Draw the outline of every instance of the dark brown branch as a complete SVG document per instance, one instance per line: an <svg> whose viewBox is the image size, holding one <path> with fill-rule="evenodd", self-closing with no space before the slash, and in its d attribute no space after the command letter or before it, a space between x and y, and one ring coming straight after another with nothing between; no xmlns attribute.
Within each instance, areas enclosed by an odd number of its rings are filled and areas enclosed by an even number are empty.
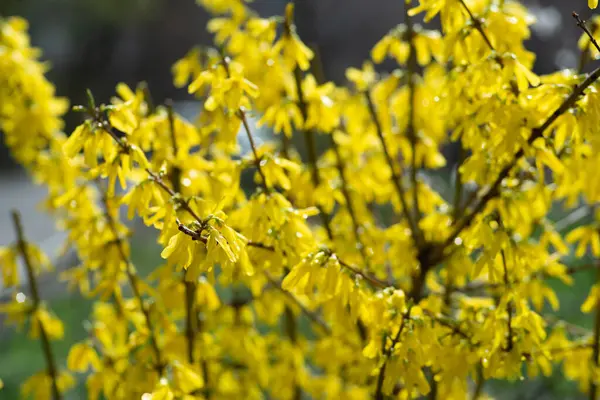
<svg viewBox="0 0 600 400"><path fill-rule="evenodd" d="M183 270L181 279L184 286L185 320L185 332L187 348L187 357L190 365L194 365L195 361L194 353L196 330L196 313L195 306L196 284L186 279L186 270ZM167 100L166 105L167 106L169 130L173 152L174 159L176 158L179 150L176 136L175 119L172 101ZM173 166L172 177L172 184L175 192L181 192L181 170L178 166Z"/></svg>
<svg viewBox="0 0 600 400"><path fill-rule="evenodd" d="M376 111L375 105L372 99L370 92L367 89L364 93L372 120L375 126L377 134L385 156L387 164L391 171L393 184L395 188L403 209L403 216L406 219L411 231L413 239L417 248L421 248L421 235L418 227L413 219L407 203L406 193L401 181L401 178L396 171L395 164L386 144L382 126Z"/></svg>
<svg viewBox="0 0 600 400"><path fill-rule="evenodd" d="M451 335L457 335L470 342L472 337L464 331L459 327L460 321L454 321L450 319L443 315L436 315L428 310L423 310L426 315L430 317L434 321L439 324L451 330Z"/></svg>
<svg viewBox="0 0 600 400"><path fill-rule="evenodd" d="M236 111L236 116L240 119L243 125L253 153L254 158L254 162L258 172L261 177L263 189L268 193L269 189L267 183L266 176L263 171L261 165L261 159L258 154L257 148L244 110L241 108ZM229 60L222 51L221 53L222 63L229 78L230 76Z"/></svg>
<svg viewBox="0 0 600 400"><path fill-rule="evenodd" d="M362 271L338 258L339 264L350 271L354 274L360 276L370 283L374 287L382 288L393 287L395 286L391 283L387 283L376 278L367 273Z"/></svg>
<svg viewBox="0 0 600 400"><path fill-rule="evenodd" d="M315 189L319 186L321 182L317 164L317 154L315 138L315 132L311 129L304 129L302 133L305 139L308 157L312 183ZM294 76L298 100L298 105L300 109L304 123L306 123L308 116L307 104L306 104L302 88L302 77L300 69L297 66L294 71ZM330 217L319 204L316 205L319 210L319 214L323 225L326 230L329 240L333 241L333 233L330 222Z"/></svg>
<svg viewBox="0 0 600 400"><path fill-rule="evenodd" d="M386 369L389 359L392 355L396 345L399 341L402 333L407 323L410 318L411 308L408 308L406 314L402 316L402 321L398 331L394 338L393 338L389 348L385 350L383 355L385 359L382 365L379 370L374 398L376 400L383 400L383 386L385 378Z"/></svg>
<svg viewBox="0 0 600 400"><path fill-rule="evenodd" d="M407 135L411 145L411 150L412 154L411 161L410 175L412 187L412 197L414 210L415 224L418 228L421 215L418 198L417 163L417 147L418 141L415 124L416 94L415 75L416 77L418 67L416 49L414 41L415 34L412 20L408 12L411 5L410 1L404 1L404 18L407 29L406 33L409 46L409 57L407 61L407 78L409 94ZM418 238L422 244L423 238ZM416 231L420 234L420 230Z"/></svg>
<svg viewBox="0 0 600 400"><path fill-rule="evenodd" d="M579 15L575 12L573 12L572 15L575 20L576 20L577 24L577 26L581 28L587 35L589 37L590 41L599 52L600 52L600 46L594 37L593 33L591 32L587 26L585 21L581 19Z"/></svg>
<svg viewBox="0 0 600 400"><path fill-rule="evenodd" d="M327 335L331 335L332 331L330 327L316 314L308 309L291 293L282 288L281 286L268 272L264 271L264 273L270 283L287 297L295 303L299 308L310 320L321 328Z"/></svg>
<svg viewBox="0 0 600 400"><path fill-rule="evenodd" d="M266 175L265 175L261 165L261 159L258 154L257 148L255 143L253 137L245 112L241 109L236 113L241 120L248 138L254 157L255 165L261 177L263 189L266 192L270 191L267 184Z"/></svg>
<svg viewBox="0 0 600 400"><path fill-rule="evenodd" d="M490 49L491 51L495 52L495 49L489 38L483 28L483 25L481 20L475 17L464 1L465 0L459 0L461 4L465 10L468 14L471 21L476 30L480 33L483 39ZM501 65L502 63L498 57L497 60Z"/></svg>
<svg viewBox="0 0 600 400"><path fill-rule="evenodd" d="M485 383L485 378L483 372L483 367L481 362L477 364L476 369L476 373L475 386L472 398L472 400L478 400L480 397L483 390L483 387Z"/></svg>
<svg viewBox="0 0 600 400"><path fill-rule="evenodd" d="M467 152L461 143L459 153L459 157L456 168L455 177L455 186L453 204L453 220L457 220L461 215L462 210L463 190L464 188L460 172L460 168L465 161Z"/></svg>
<svg viewBox="0 0 600 400"><path fill-rule="evenodd" d="M150 344L157 362L154 367L159 376L163 376L165 365L162 359L161 353L156 336L153 323L149 311L145 305L143 297L139 289L139 277L134 267L126 253L121 240L116 240L116 246L122 261L126 264L125 271L128 281L141 312L144 317L149 334ZM114 219L111 214L106 193L102 193L102 203L105 213L107 223L113 235L117 238L119 237L118 230Z"/></svg>
<svg viewBox="0 0 600 400"><path fill-rule="evenodd" d="M21 220L21 217L18 211L12 210L12 218L14 227L17 237L17 245L25 266L27 274L29 286L33 302L32 310L35 312L40 308L41 302L40 294L33 266L27 250L27 245ZM51 380L51 391L53 400L61 400L62 396L58 387L58 371L55 358L53 352L47 332L41 321L37 320L42 348L47 368L47 373Z"/></svg>
<svg viewBox="0 0 600 400"><path fill-rule="evenodd" d="M146 171L150 176L152 180L156 183L166 192L173 198L178 199L178 203L180 207L193 217L198 223L203 224L204 221L200 218L187 202L182 198L178 192L176 192L168 186L165 183L160 176L156 174L149 169L146 169ZM195 232L186 227L179 223L179 230L194 237ZM193 238L197 240L205 241L206 239L201 237L197 233L198 237Z"/></svg>
<svg viewBox="0 0 600 400"><path fill-rule="evenodd" d="M507 304L507 313L508 317L507 324L507 343L504 351L510 352L513 348L513 327L512 329L513 310L512 301L509 300ZM504 283L506 288L510 287L509 275L508 270L505 252L504 250L501 250L501 255L503 267L504 275Z"/></svg>
<svg viewBox="0 0 600 400"><path fill-rule="evenodd" d="M344 161L340 153L339 147L335 140L333 135L331 135L332 147L336 156L337 161L336 165L341 183L341 188L346 204L347 209L352 221L354 234L357 245L368 272L370 269L370 265L368 256L366 250L366 248L362 242L360 235L361 228L354 208L348 184L345 175L345 166Z"/></svg>
<svg viewBox="0 0 600 400"><path fill-rule="evenodd" d="M593 353L592 358L594 364L597 368L600 364L599 355L600 357L600 300L597 300L596 305L594 324L594 331L592 353ZM590 379L590 385L589 400L595 400L597 396L598 388L596 381L593 376ZM600 268L599 268L597 274L597 283L600 283ZM600 266L600 262L598 262L598 268Z"/></svg>

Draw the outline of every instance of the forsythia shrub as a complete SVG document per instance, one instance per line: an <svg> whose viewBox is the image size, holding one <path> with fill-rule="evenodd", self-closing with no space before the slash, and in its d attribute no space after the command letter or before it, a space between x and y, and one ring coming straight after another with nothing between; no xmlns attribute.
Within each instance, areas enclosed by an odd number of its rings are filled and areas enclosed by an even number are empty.
<svg viewBox="0 0 600 400"><path fill-rule="evenodd" d="M310 73L313 53L296 34L291 3L284 18L260 18L241 0L199 0L214 16L207 28L215 34L215 49L194 49L173 66L175 86L186 88L204 104L196 122L186 121L168 105L154 106L145 85L133 90L121 83L111 104L96 104L90 92L88 105L74 107L87 117L69 136L61 132L68 102L55 96L37 49L30 47L26 22L18 17L0 20L0 126L12 154L49 193L44 205L68 234L68 245L76 249L81 264L60 275L85 296L96 298L86 340L72 345L66 366L57 364L51 342L62 338L64 327L40 297L35 276L52 268L49 259L25 237L18 213L13 214L17 241L0 249L0 265L5 287L29 284L29 297L17 292L12 302L1 306L9 321L28 326L30 337L40 339L48 367L22 384L24 397L60 400L75 382L74 373L84 374L90 399L240 399L281 398L406 399L427 396L442 399L483 398L486 379L520 379L551 374L556 365L594 399L600 383L600 279L580 308L596 315L594 332L583 332L551 315L560 304L547 278L571 282L571 275L583 269L563 265L573 243L576 256L600 256L600 180L597 175L600 153L600 68L589 74L570 70L539 77L531 71L535 56L523 47L533 20L521 4L507 0L420 0L418 5L405 1L405 22L382 37L361 69L348 68L349 88L321 82ZM157 230L164 263L143 280L132 263L128 229L118 216L120 207ZM447 200L430 186L422 171L442 168L446 161L440 150L450 142L461 148L454 197ZM563 233L547 215L554 206L593 216L589 223ZM248 121L250 112L279 134L280 142L257 145ZM589 27L575 15L584 33L580 42L583 62L597 59L600 49L593 37L598 24ZM392 57L399 69L380 77L372 65ZM439 16L442 32L422 28L416 21L423 13L425 22ZM308 156L305 162L290 139L295 135L304 139ZM251 170L257 187L243 191L241 175ZM247 136L252 152L241 155L237 132ZM20 283L17 259L22 259L29 279ZM321 156L315 148L317 135L329 143Z"/></svg>

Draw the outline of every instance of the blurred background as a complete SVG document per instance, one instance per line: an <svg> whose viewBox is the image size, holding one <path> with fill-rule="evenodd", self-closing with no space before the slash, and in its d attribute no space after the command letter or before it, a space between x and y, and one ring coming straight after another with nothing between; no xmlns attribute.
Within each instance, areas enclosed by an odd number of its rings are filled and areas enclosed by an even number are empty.
<svg viewBox="0 0 600 400"><path fill-rule="evenodd" d="M73 105L85 103L85 89L90 88L99 101L106 102L114 93L115 84L122 81L134 87L141 80L147 82L157 103L171 97L182 110L189 98L186 91L175 89L172 84L170 66L194 45L211 43L210 35L205 28L209 16L192 0L0 0L0 16L20 15L29 20L32 43L43 50L43 58L52 64L49 78L56 86L58 95L68 97ZM343 84L346 67L362 65L374 44L391 28L402 21L402 0L296 0L297 29L303 40L316 47L321 56L325 78ZM535 73L546 73L562 68L573 68L577 66L579 54L576 44L581 32L570 16L576 10L585 20L592 16L585 0L530 0L522 1L537 18L528 47L537 54ZM14 164L0 138L0 245L14 241L8 210L18 207L24 216L25 229L30 239L40 244L50 254L55 254L62 239L51 220L35 208L45 195L44 189L35 187L24 172ZM0 376L7 386L0 394L1 399L18 399L18 383L42 366L42 358L36 343L30 342L3 325L0 318ZM75 295L66 294L54 275L43 279L44 296L51 299L52 306L68 327L65 338L57 347L57 355L64 360L70 342L84 336L82 322L91 307ZM577 398L576 389L559 377L555 379L544 379L523 385L518 382L514 385L490 386L499 392L498 398ZM574 287L560 290L562 308L560 314L575 323L589 327L590 322L579 313L578 305L586 295L591 276L579 275ZM153 241L142 231L134 236L135 259L149 271L160 261L158 249L152 246ZM263 16L282 14L286 0L254 0L250 5ZM438 177L439 191L444 191L453 166L450 161L447 171ZM66 117L68 132L78 121L79 116L69 113ZM379 68L386 69L394 66L384 64ZM0 299L6 295L0 286Z"/></svg>

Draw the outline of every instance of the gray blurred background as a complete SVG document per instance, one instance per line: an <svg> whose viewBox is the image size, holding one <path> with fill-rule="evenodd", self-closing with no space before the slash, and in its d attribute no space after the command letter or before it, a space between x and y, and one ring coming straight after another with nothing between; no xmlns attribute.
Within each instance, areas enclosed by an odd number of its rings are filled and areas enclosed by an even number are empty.
<svg viewBox="0 0 600 400"><path fill-rule="evenodd" d="M85 89L90 88L99 101L107 102L118 82L125 82L132 86L141 81L147 81L157 104L169 97L179 103L189 100L186 91L173 88L170 69L173 63L195 45L212 43L205 27L209 16L192 0L0 0L0 16L20 15L28 19L33 44L43 50L43 58L52 64L49 79L56 85L58 94L69 98L72 105L85 102ZM344 70L350 66L360 66L369 55L370 49L388 30L402 21L402 0L296 0L297 28L303 40L317 47L321 56L325 78L344 84ZM546 73L562 68L576 68L579 59L577 43L580 33L571 16L573 10L587 20L591 15L586 0L530 0L523 2L538 19L527 47L537 54L535 73ZM40 244L51 255L55 253L62 236L55 231L53 222L35 208L46 192L31 184L26 173L14 164L4 146L0 143L0 246L14 240L9 218L9 210L17 206L24 216L25 228L30 239ZM30 366L41 362L38 352L28 353L29 344L9 335L0 320L0 353L4 359L0 364L0 376L7 384L6 398L14 398L17 382L29 373ZM73 297L61 298L56 302L56 308L64 307L63 318L76 324L87 314L87 309L73 309ZM282 14L286 0L254 0L250 5L263 15ZM540 390L539 385L531 389L536 397L523 398L570 398L572 391L555 397L556 392ZM157 253L143 244L144 251L136 256L150 266L157 262ZM66 117L68 133L81 117L70 112ZM81 336L84 332L77 327L65 341ZM383 64L380 69L394 68L392 64ZM59 354L64 358L68 342ZM48 282L56 281L56 276L50 276Z"/></svg>

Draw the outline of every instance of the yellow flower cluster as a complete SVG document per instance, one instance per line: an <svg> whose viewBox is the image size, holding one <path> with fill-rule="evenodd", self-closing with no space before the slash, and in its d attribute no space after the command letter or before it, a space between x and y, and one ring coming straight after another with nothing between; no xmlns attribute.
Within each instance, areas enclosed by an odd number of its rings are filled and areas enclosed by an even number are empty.
<svg viewBox="0 0 600 400"><path fill-rule="evenodd" d="M600 280L580 308L597 314L594 334L556 320L545 304L556 310L560 303L547 278L558 278L568 285L579 268L564 265L573 243L575 256L600 258L600 182L595 173L600 161L600 72L562 71L542 77L531 72L535 56L524 47L533 19L519 2L487 0L406 0L405 21L375 44L369 62L347 70L348 88L320 81L311 72L316 54L299 39L290 3L284 17L261 18L241 0L198 0L214 16L207 28L215 34L216 49L193 49L173 66L174 85L187 88L202 104L197 122L186 121L167 104L154 107L147 87L130 88L120 83L110 104L98 104L89 92L87 105L74 107L87 117L68 137L62 131L66 102L55 97L37 50L29 45L26 22L18 18L0 20L0 128L13 155L49 193L44 205L68 234L68 246L75 248L81 263L61 275L72 287L95 300L87 340L72 345L65 366L56 364L50 341L61 338L64 328L39 297L35 276L49 268L49 261L32 243L27 243L15 213L16 243L0 248L0 266L4 286L20 286L17 261L20 256L28 267L31 301L21 293L0 309L15 323L30 322L32 337L41 340L49 367L22 384L23 395L58 400L74 383L73 373L84 374L89 398L161 400L185 399L418 398L426 395L441 399L482 398L486 381L551 375L556 365L593 398L600 384ZM121 207L156 230L164 262L144 280L131 261L130 231L118 216ZM424 173L447 165L442 149L452 142L460 149L453 196L436 191ZM567 233L550 219L551 207L558 205L593 218ZM248 114L259 115L259 125L271 127L281 140L257 145ZM600 50L583 20L577 23L587 32L580 42L584 60L594 60ZM389 74L379 75L373 65L393 58L399 67ZM441 31L425 29L416 22L423 12L425 22L440 16ZM250 171L257 186L251 189L241 186L243 174ZM252 151L240 154L239 134L245 135ZM293 146L293 135L305 140L305 156ZM317 135L327 143L324 153L317 153Z"/></svg>

